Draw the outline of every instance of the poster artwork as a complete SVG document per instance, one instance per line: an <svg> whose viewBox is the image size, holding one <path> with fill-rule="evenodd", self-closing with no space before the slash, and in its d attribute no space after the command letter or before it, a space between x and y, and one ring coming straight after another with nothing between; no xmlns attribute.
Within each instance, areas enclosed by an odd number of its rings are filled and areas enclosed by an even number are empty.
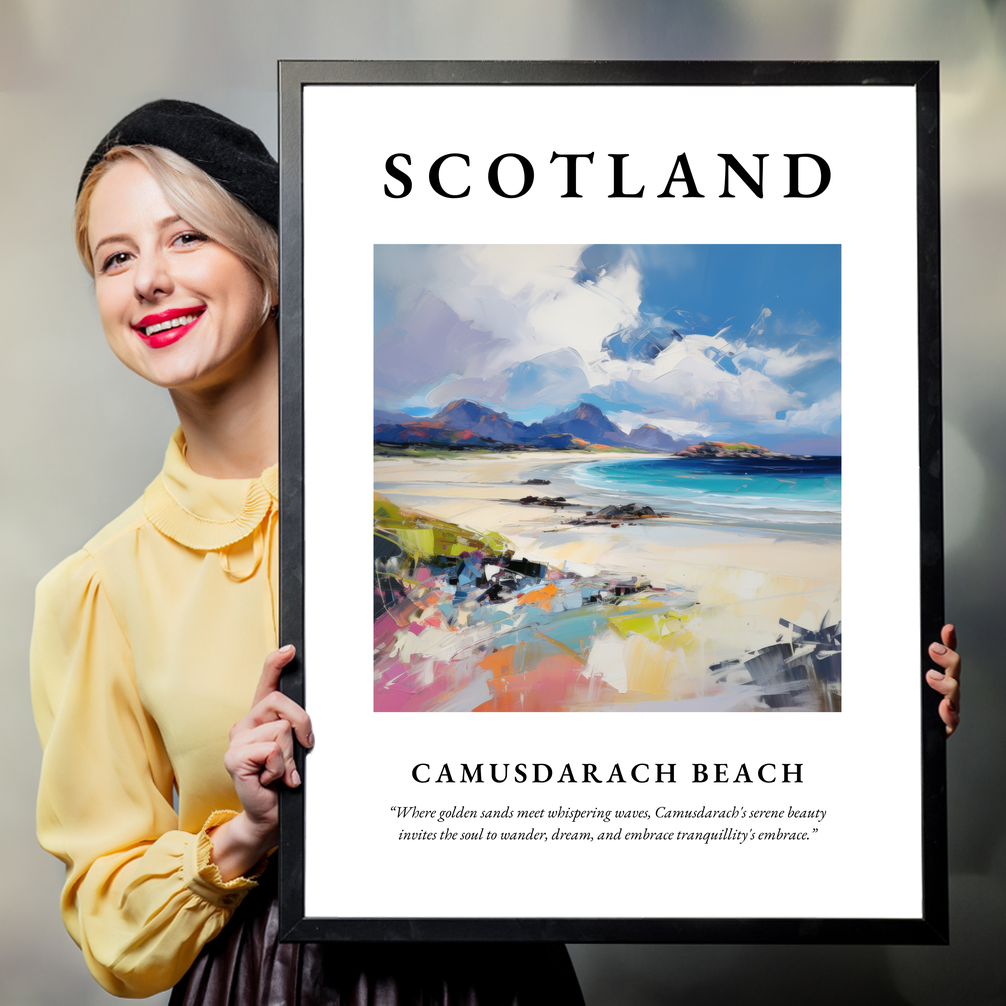
<svg viewBox="0 0 1006 1006"><path fill-rule="evenodd" d="M575 246L375 244L374 255L374 711L840 711L841 704L841 246L834 244L664 244Z"/></svg>
<svg viewBox="0 0 1006 1006"><path fill-rule="evenodd" d="M320 743L302 760L304 788L285 800L284 930L297 939L895 943L946 940L943 726L926 680L926 648L941 627L937 77L931 64L300 64L281 70L284 191L283 281L285 574L281 623L301 655L284 686L310 713Z"/></svg>

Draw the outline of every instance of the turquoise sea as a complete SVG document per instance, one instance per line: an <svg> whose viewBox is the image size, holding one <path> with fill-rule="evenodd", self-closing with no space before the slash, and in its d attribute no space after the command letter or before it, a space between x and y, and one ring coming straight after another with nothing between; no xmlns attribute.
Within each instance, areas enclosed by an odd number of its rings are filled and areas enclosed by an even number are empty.
<svg viewBox="0 0 1006 1006"><path fill-rule="evenodd" d="M662 457L625 460L603 460L574 466L567 471L579 485L601 492L615 502L636 501L673 516L738 524L792 525L841 525L841 457L823 457L791 459L699 459Z"/></svg>

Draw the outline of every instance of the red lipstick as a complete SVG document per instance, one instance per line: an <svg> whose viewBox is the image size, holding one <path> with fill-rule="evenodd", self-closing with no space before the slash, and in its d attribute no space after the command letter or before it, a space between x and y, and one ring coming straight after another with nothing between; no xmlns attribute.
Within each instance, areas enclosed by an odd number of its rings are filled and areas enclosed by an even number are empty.
<svg viewBox="0 0 1006 1006"><path fill-rule="evenodd" d="M205 310L205 306L200 305L186 308L176 308L145 316L132 326L135 333L151 348L161 348L177 342L193 328ZM182 319L190 319L182 324L177 323Z"/></svg>

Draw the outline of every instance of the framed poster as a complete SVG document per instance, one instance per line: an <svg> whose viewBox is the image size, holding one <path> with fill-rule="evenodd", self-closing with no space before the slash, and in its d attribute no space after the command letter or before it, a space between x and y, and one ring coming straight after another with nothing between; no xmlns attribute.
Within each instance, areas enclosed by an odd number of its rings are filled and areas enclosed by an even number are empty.
<svg viewBox="0 0 1006 1006"><path fill-rule="evenodd" d="M947 937L943 728L924 678L927 646L943 624L939 374L938 76L935 63L326 63L281 63L282 630L299 655L284 687L311 712L318 746L300 763L304 789L282 794L281 919L288 939L834 942L943 942Z"/></svg>

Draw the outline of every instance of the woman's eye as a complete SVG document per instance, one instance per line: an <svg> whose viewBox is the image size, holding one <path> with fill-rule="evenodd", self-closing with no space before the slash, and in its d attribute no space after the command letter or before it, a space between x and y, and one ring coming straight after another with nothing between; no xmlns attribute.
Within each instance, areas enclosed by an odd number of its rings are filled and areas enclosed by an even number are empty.
<svg viewBox="0 0 1006 1006"><path fill-rule="evenodd" d="M113 271L128 262L130 258L129 252L119 252L111 255L105 259L102 268L102 272L106 272Z"/></svg>
<svg viewBox="0 0 1006 1006"><path fill-rule="evenodd" d="M205 242L207 240L206 236L198 232L191 231L185 232L177 236L174 240L175 246L188 247Z"/></svg>

